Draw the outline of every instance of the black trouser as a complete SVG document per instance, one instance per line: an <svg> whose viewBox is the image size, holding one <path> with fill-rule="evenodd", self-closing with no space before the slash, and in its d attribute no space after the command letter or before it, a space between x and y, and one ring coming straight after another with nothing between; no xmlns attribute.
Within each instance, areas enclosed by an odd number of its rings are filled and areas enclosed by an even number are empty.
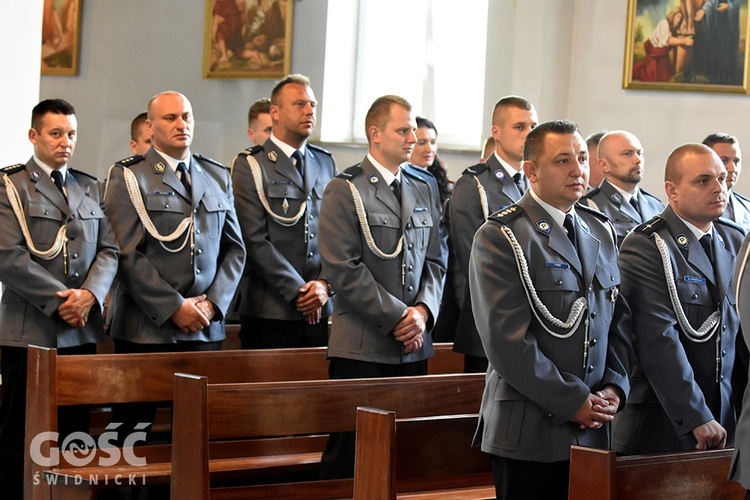
<svg viewBox="0 0 750 500"><path fill-rule="evenodd" d="M252 317L248 316L241 316L241 324L240 337L242 349L263 349L309 347L325 347L328 343L328 317L323 318L316 324L310 325L303 321L290 321Z"/></svg>
<svg viewBox="0 0 750 500"><path fill-rule="evenodd" d="M403 364L393 364L373 363L364 361L339 358L330 358L329 375L331 379L368 378L378 378L427 375L427 360ZM354 477L354 465L356 436L355 432L345 432L343 433L332 433L329 438L321 460L321 479L329 479L350 478Z"/></svg>
<svg viewBox="0 0 750 500"><path fill-rule="evenodd" d="M0 495L4 499L23 499L26 401L28 348L0 346L2 383L2 396L0 400ZM66 436L75 431L89 431L88 408L70 407L59 410L58 420L58 446L62 444ZM97 351L94 343L85 345L58 349L58 355L93 354Z"/></svg>
<svg viewBox="0 0 750 500"><path fill-rule="evenodd" d="M493 472L497 499L512 500L518 499L525 500L567 500L568 493L570 461L553 462L549 463L511 459L490 454Z"/></svg>

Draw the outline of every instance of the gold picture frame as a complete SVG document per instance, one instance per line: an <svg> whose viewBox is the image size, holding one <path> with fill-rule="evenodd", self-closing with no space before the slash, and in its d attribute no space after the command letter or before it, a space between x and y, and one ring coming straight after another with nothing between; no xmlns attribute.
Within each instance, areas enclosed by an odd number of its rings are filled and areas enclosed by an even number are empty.
<svg viewBox="0 0 750 500"><path fill-rule="evenodd" d="M291 68L293 0L206 0L203 66L205 78L279 78L289 73Z"/></svg>
<svg viewBox="0 0 750 500"><path fill-rule="evenodd" d="M41 75L59 75L70 76L78 75L79 67L81 12L81 0L44 0L41 57Z"/></svg>
<svg viewBox="0 0 750 500"><path fill-rule="evenodd" d="M747 42L750 37L748 26L748 0L628 0L628 8L623 79L623 88L627 89L735 93L748 93L748 54Z"/></svg>

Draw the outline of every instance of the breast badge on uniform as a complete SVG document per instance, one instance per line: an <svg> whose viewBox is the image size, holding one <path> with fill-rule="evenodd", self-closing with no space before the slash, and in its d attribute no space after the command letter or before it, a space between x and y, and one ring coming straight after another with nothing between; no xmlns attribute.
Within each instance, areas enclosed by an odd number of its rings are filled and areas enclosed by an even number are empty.
<svg viewBox="0 0 750 500"><path fill-rule="evenodd" d="M498 169L493 172L496 179L501 182L504 180L506 174L505 173L503 169Z"/></svg>
<svg viewBox="0 0 750 500"><path fill-rule="evenodd" d="M550 225L547 221L542 219L543 220L539 220L536 224L539 230L546 234L550 234L551 229Z"/></svg>
<svg viewBox="0 0 750 500"><path fill-rule="evenodd" d="M687 249L688 245L688 238L684 235L686 234L680 234L675 237L676 242L679 246L684 248Z"/></svg>

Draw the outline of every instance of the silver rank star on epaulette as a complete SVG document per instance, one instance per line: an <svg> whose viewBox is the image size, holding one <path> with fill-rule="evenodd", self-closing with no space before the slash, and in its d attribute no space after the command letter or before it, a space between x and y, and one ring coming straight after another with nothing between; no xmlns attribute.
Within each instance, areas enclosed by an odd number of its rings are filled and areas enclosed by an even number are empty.
<svg viewBox="0 0 750 500"><path fill-rule="evenodd" d="M514 205L505 209L497 215L500 217L503 217L514 212L516 210L516 206Z"/></svg>

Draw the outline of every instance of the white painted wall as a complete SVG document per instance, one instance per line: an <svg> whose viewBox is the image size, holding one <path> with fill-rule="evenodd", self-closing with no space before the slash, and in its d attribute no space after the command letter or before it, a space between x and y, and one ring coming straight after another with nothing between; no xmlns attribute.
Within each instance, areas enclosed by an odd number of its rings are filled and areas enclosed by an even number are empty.
<svg viewBox="0 0 750 500"><path fill-rule="evenodd" d="M0 167L21 162L25 163L33 152L32 145L27 139L32 108L39 100L41 42L43 0L0 0L0 11L4 13L0 18L0 64L3 76L0 85L2 96L0 103L0 135L3 139L0 151Z"/></svg>

